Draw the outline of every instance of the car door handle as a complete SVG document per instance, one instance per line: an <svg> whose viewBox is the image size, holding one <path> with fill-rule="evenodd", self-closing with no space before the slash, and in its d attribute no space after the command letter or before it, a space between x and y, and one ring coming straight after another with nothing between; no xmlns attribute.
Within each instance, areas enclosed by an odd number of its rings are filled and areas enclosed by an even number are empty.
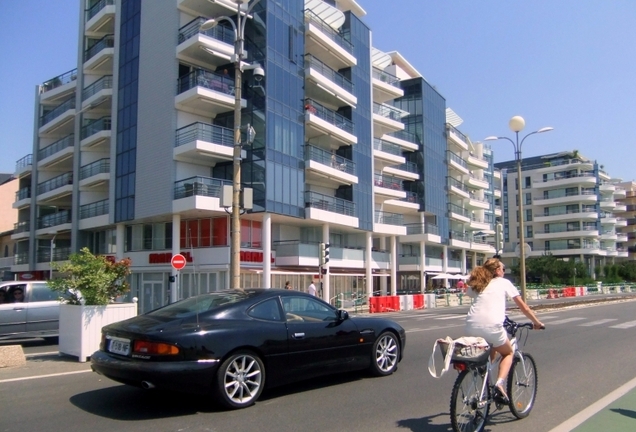
<svg viewBox="0 0 636 432"><path fill-rule="evenodd" d="M294 333L293 336L293 338L297 339L301 339L305 337L305 333Z"/></svg>

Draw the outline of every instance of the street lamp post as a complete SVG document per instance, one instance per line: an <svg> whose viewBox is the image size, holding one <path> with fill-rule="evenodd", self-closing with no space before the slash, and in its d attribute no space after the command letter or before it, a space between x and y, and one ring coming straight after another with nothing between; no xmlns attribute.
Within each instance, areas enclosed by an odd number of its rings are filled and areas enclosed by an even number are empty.
<svg viewBox="0 0 636 432"><path fill-rule="evenodd" d="M199 27L202 32L214 27L222 21L228 21L234 30L234 54L230 60L234 63L235 81L234 130L232 195L230 261L230 289L240 289L240 250L241 230L240 219L241 161L242 142L241 137L241 109L242 87L242 74L244 70L253 69L255 76L262 78L265 72L259 64L242 65L242 61L246 57L244 49L244 42L245 24L252 9L261 0L253 0L247 8L241 6L249 4L251 0L234 0L237 5L236 25L230 17L222 16L207 20Z"/></svg>
<svg viewBox="0 0 636 432"><path fill-rule="evenodd" d="M525 238L524 225L523 202L523 188L521 175L522 145L526 138L535 134L547 132L553 130L553 127L545 127L530 133L525 136L519 142L519 132L523 130L525 126L525 120L520 116L513 116L509 122L509 127L515 134L515 141L507 137L489 136L483 141L488 141L505 139L511 142L514 148L517 173L518 205L519 241L520 275L520 281L521 295L524 301L526 300L526 279L525 256Z"/></svg>

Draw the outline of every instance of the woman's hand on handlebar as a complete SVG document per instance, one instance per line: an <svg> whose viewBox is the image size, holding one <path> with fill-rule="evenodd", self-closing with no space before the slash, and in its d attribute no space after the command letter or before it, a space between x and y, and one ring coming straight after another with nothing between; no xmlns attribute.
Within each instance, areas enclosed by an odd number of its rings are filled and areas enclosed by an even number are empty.
<svg viewBox="0 0 636 432"><path fill-rule="evenodd" d="M545 325L544 324L540 322L537 322L533 324L533 329L538 330L543 330L545 329Z"/></svg>

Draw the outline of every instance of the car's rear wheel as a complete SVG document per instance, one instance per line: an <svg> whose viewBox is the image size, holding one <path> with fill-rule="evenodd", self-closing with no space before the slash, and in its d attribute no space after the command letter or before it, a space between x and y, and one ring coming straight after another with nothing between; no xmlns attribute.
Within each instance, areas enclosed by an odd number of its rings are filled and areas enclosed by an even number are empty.
<svg viewBox="0 0 636 432"><path fill-rule="evenodd" d="M247 351L240 351L232 355L224 361L217 372L216 383L218 396L220 401L225 407L233 409L243 408L251 405L257 400L261 393L265 382L265 369L262 360L254 353Z"/></svg>
<svg viewBox="0 0 636 432"><path fill-rule="evenodd" d="M370 369L371 373L376 376L384 376L392 374L397 369L398 365L400 348L397 338L393 332L386 331L377 338L373 345Z"/></svg>

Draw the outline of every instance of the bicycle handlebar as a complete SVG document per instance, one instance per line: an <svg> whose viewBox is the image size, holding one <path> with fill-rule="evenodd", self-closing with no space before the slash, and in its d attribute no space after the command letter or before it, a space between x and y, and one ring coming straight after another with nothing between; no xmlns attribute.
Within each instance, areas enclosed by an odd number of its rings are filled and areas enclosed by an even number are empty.
<svg viewBox="0 0 636 432"><path fill-rule="evenodd" d="M507 332L514 337L518 329L522 328L526 328L531 330L535 328L533 323L518 323L512 320L506 315L503 325ZM545 329L545 325L542 325L541 328L543 330Z"/></svg>

